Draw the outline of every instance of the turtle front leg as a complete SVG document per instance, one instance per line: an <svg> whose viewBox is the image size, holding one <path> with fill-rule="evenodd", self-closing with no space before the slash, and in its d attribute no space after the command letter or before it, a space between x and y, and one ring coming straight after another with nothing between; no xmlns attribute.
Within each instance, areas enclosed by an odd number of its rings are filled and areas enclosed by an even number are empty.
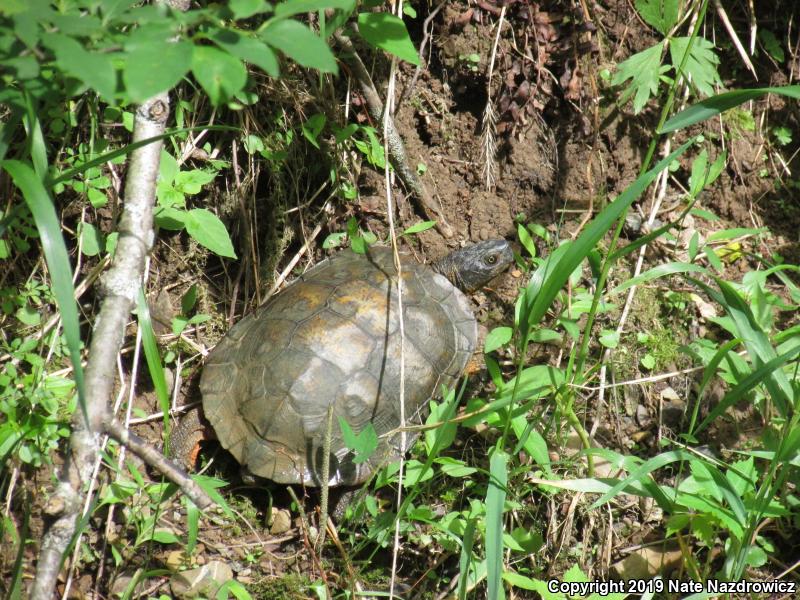
<svg viewBox="0 0 800 600"><path fill-rule="evenodd" d="M179 420L177 425L172 431L170 437L170 456L189 472L194 471L199 455L201 442L214 438L211 428L207 421L203 418L199 407L195 407L184 414Z"/></svg>

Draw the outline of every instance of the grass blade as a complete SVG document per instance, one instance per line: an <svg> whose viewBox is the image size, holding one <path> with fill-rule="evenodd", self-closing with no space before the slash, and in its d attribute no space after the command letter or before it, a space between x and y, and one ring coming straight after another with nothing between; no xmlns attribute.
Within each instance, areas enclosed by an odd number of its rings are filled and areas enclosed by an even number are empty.
<svg viewBox="0 0 800 600"><path fill-rule="evenodd" d="M592 220L581 235L570 244L565 244L566 248L555 263L544 263L533 276L535 280L540 270L544 268L549 270L538 293L529 295L533 300L527 316L527 322L532 326L538 324L571 274L625 211L670 163L684 153L695 142L692 138L656 164L653 168L640 176L608 206Z"/></svg>
<svg viewBox="0 0 800 600"><path fill-rule="evenodd" d="M80 346L81 342L78 312L72 280L72 269L53 202L41 181L29 164L15 160L8 160L0 163L9 174L16 186L20 189L36 223L52 284L53 293L60 313L75 380L79 402L86 417L86 407L84 377L81 362Z"/></svg>
<svg viewBox="0 0 800 600"><path fill-rule="evenodd" d="M503 449L495 447L490 458L490 479L486 499L486 550L488 594L489 600L497 600L504 597L502 588L503 554L504 545L503 540L503 511L506 495L508 456Z"/></svg>
<svg viewBox="0 0 800 600"><path fill-rule="evenodd" d="M748 101L753 100L767 93L774 93L800 100L800 84L781 87L770 87L731 91L708 98L691 106L675 115L666 121L658 133L662 134L685 128L708 119Z"/></svg>
<svg viewBox="0 0 800 600"><path fill-rule="evenodd" d="M155 390L163 416L165 453L169 456L169 417L170 401L163 369L152 324L148 305L142 289L140 287L137 303L137 318L142 335L142 343L150 376L154 384Z"/></svg>
<svg viewBox="0 0 800 600"><path fill-rule="evenodd" d="M459 565L460 575L457 593L458 600L465 600L468 589L469 569L472 562L472 551L474 544L475 522L473 519L467 521L461 544L461 551L459 561Z"/></svg>
<svg viewBox="0 0 800 600"><path fill-rule="evenodd" d="M721 294L706 284L690 277L686 278L705 291L714 301L723 306L733 322L739 338L741 338L755 369L761 372L761 367L775 359L777 354L768 337L758 324L748 305L731 284L719 278L714 278L721 292ZM793 405L794 393L790 382L785 372L781 369L775 369L764 378L763 382L768 391L773 402L782 416L787 416L789 407Z"/></svg>
<svg viewBox="0 0 800 600"><path fill-rule="evenodd" d="M633 286L637 286L643 283L659 278L668 276L674 274L692 272L699 273L706 272L706 268L695 264L679 262L672 262L659 265L639 275L624 282L612 290L609 295L614 295L622 292Z"/></svg>
<svg viewBox="0 0 800 600"><path fill-rule="evenodd" d="M660 454L646 461L636 469L630 472L629 476L614 486L600 498L589 507L589 510L594 510L598 508L608 501L618 493L624 490L634 481L643 482L644 478L649 476L650 473L671 463L694 458L692 454L686 451L680 450L674 450ZM672 507L667 506L662 506L666 511Z"/></svg>

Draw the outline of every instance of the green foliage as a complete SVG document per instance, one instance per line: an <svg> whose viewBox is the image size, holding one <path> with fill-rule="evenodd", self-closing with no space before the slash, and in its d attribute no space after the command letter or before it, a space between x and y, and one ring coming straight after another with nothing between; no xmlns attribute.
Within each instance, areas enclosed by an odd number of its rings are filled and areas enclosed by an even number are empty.
<svg viewBox="0 0 800 600"><path fill-rule="evenodd" d="M667 36L672 28L678 21L680 9L680 4L679 0L636 0L635 5L637 10L646 22L660 32L663 36Z"/></svg>
<svg viewBox="0 0 800 600"><path fill-rule="evenodd" d="M619 101L624 102L633 97L634 113L639 114L651 97L657 97L662 83L672 83L668 73L673 72L672 78L682 69L681 75L686 75L697 95L710 96L714 94L714 87L722 85L718 72L719 59L711 42L700 36L676 37L672 36L672 29L678 23L680 14L680 0L637 0L636 7L643 19L663 35L664 39L656 44L628 58L617 66L617 70L611 80L612 85L620 86L630 80ZM665 48L669 48L670 63L664 63Z"/></svg>
<svg viewBox="0 0 800 600"><path fill-rule="evenodd" d="M359 32L364 39L373 46L384 50L414 65L419 65L419 56L410 39L404 22L396 16L383 12L361 12L358 17Z"/></svg>
<svg viewBox="0 0 800 600"><path fill-rule="evenodd" d="M193 169L181 171L176 160L164 149L162 155L157 192L158 203L154 213L155 223L160 227L170 230L186 230L188 234L205 247L223 257L236 258L232 243L224 224L209 210L201 208L186 209L186 197L198 194L203 186L211 182L216 176L216 170Z"/></svg>
<svg viewBox="0 0 800 600"><path fill-rule="evenodd" d="M22 89L39 98L79 95L89 88L111 104L138 102L170 89L191 72L214 105L227 103L244 91L247 81L244 61L259 67L272 76L280 74L275 49L301 64L325 72L337 73L337 64L327 44L304 24L290 17L301 12L331 8L349 15L355 3L334 0L310 3L303 0L292 0L279 4L275 14L255 32L237 28L229 18L243 19L256 14L272 12L266 3L241 2L231 7L217 5L176 14L164 4L148 5L83 0L67 5L54 6L45 0L33 0L12 11L6 10L0 22L0 33L7 42L0 47L0 62L12 75L14 85L7 88L1 99L22 106Z"/></svg>
<svg viewBox="0 0 800 600"><path fill-rule="evenodd" d="M365 462L371 458L375 451L378 445L378 436L372 423L368 423L359 433L354 432L349 424L344 418L340 416L339 421L343 440L346 445L355 455L353 459L353 463L358 464Z"/></svg>
<svg viewBox="0 0 800 600"><path fill-rule="evenodd" d="M634 113L640 112L650 98L657 95L660 81L663 75L670 70L670 66L660 64L665 42L661 42L641 52L635 54L618 65L617 70L611 81L612 85L621 85L630 79L630 83L620 98L623 102L628 100L633 95Z"/></svg>

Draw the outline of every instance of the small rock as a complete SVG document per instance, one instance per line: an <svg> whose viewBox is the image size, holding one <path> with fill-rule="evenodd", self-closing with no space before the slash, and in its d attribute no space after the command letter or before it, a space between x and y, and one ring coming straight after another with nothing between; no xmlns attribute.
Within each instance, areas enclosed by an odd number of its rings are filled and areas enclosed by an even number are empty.
<svg viewBox="0 0 800 600"><path fill-rule="evenodd" d="M646 427L650 424L651 420L650 414L647 408L641 404L636 407L636 420L642 427Z"/></svg>
<svg viewBox="0 0 800 600"><path fill-rule="evenodd" d="M110 598L116 598L131 597L139 593L143 593L152 582L142 577L139 582L135 585L134 589L128 589L131 585L136 574L135 572L125 572L114 577L110 590Z"/></svg>
<svg viewBox="0 0 800 600"><path fill-rule="evenodd" d="M662 399L666 401L673 402L678 402L682 399L672 387L667 387L660 392L660 394Z"/></svg>
<svg viewBox="0 0 800 600"><path fill-rule="evenodd" d="M220 561L210 561L207 565L178 573L172 576L170 580L170 585L173 595L182 598L215 597L217 591L223 584L233 578L233 572L227 564Z"/></svg>
<svg viewBox="0 0 800 600"><path fill-rule="evenodd" d="M639 549L611 566L611 573L617 578L625 580L636 579L649 579L658 574L667 575L682 563L683 559L681 551L673 546L667 545L663 548L655 547L648 547Z"/></svg>
<svg viewBox="0 0 800 600"><path fill-rule="evenodd" d="M272 519L270 527L270 533L273 535L279 535L285 533L290 530L292 525L291 520L291 515L289 511L285 509L279 509L273 506L272 511Z"/></svg>
<svg viewBox="0 0 800 600"><path fill-rule="evenodd" d="M176 550L169 552L165 561L165 564L170 571L176 572L185 564L186 560L185 555L183 551Z"/></svg>

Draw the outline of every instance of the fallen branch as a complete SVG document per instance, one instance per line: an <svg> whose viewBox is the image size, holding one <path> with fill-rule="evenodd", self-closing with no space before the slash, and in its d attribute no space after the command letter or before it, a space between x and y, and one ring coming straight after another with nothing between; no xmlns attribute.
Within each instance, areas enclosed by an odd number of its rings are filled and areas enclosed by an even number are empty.
<svg viewBox="0 0 800 600"><path fill-rule="evenodd" d="M153 446L138 436L132 433L116 420L112 419L105 424L105 430L111 438L124 445L146 463L158 471L171 481L180 487L186 496L200 508L204 509L209 507L214 503L205 492L182 470Z"/></svg>
<svg viewBox="0 0 800 600"><path fill-rule="evenodd" d="M428 219L437 221L436 228L446 237L453 237L453 231L444 218L438 206L417 176L416 171L409 166L406 151L402 139L391 118L384 118L384 106L367 69L357 52L350 38L339 30L334 35L334 39L344 51L341 57L347 63L357 80L366 101L368 111L375 122L381 124L384 136L387 142L390 163L404 184L420 203L420 208Z"/></svg>

